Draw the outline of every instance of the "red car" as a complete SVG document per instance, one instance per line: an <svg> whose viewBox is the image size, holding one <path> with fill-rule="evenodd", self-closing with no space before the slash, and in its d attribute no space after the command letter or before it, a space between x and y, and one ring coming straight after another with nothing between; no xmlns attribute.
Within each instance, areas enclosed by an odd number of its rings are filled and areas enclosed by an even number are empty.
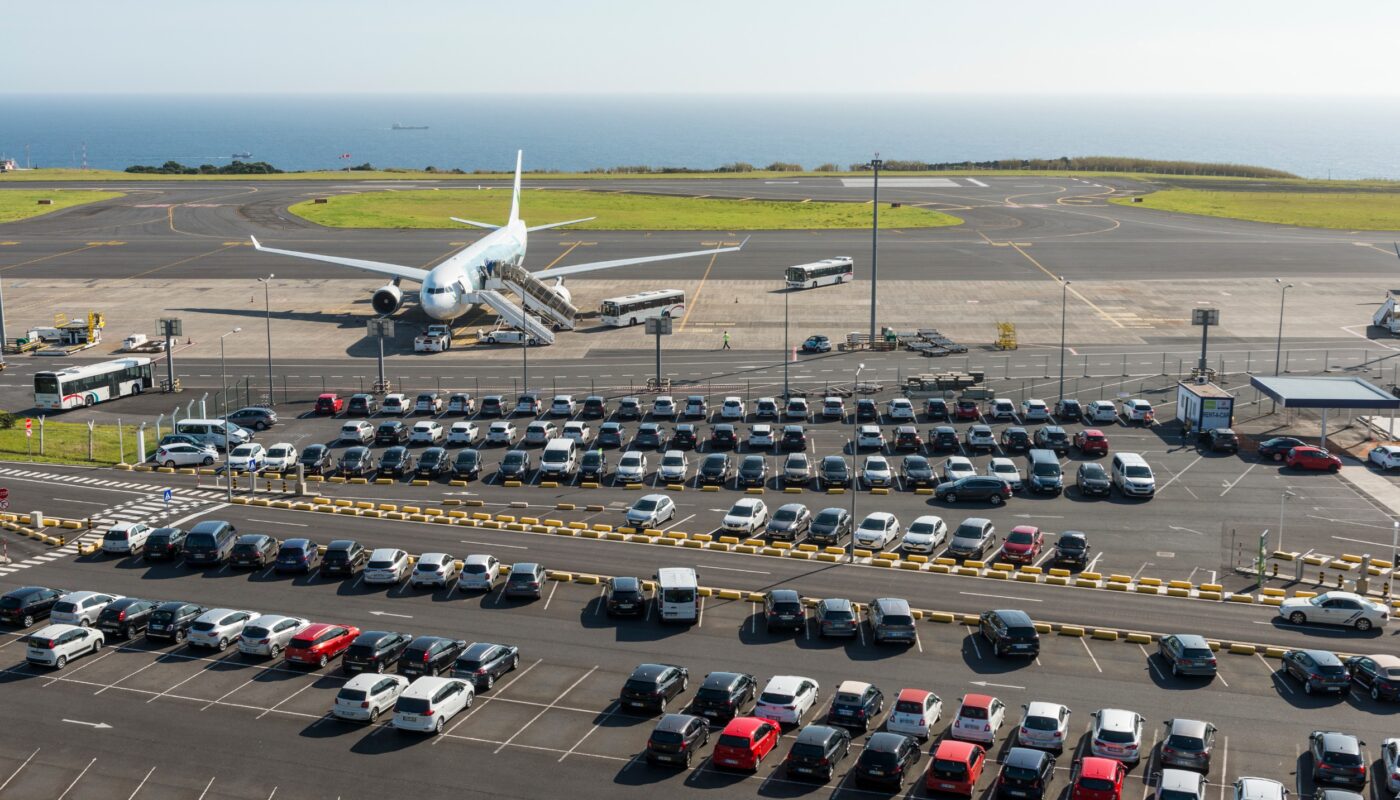
<svg viewBox="0 0 1400 800"><path fill-rule="evenodd" d="M983 771L986 751L981 745L945 738L938 745L925 777L925 790L935 793L954 793L971 797L976 783Z"/></svg>
<svg viewBox="0 0 1400 800"><path fill-rule="evenodd" d="M318 396L315 406L315 413L319 415L334 415L340 413L344 407L345 400L334 393L323 393Z"/></svg>
<svg viewBox="0 0 1400 800"><path fill-rule="evenodd" d="M1038 527L1029 525L1021 525L1012 528L1004 542L1000 557L1001 561L1030 564L1034 562L1039 555L1043 545L1043 535Z"/></svg>
<svg viewBox="0 0 1400 800"><path fill-rule="evenodd" d="M1072 772L1072 782L1070 800L1120 800L1127 769L1122 762L1108 758L1085 756Z"/></svg>
<svg viewBox="0 0 1400 800"><path fill-rule="evenodd" d="M954 414L956 420L981 420L980 408L975 400L959 400L956 405Z"/></svg>
<svg viewBox="0 0 1400 800"><path fill-rule="evenodd" d="M763 759L776 747L780 732L778 723L768 719L750 716L735 718L728 723L719 737L712 756L712 763L719 768L744 770L756 772Z"/></svg>
<svg viewBox="0 0 1400 800"><path fill-rule="evenodd" d="M313 623L291 639L285 652L286 661L323 668L330 661L341 656L361 633L360 628L324 623Z"/></svg>
<svg viewBox="0 0 1400 800"><path fill-rule="evenodd" d="M1306 470L1329 471L1335 472L1341 468L1342 464L1340 458L1319 447L1307 446L1300 446L1291 449L1285 459L1286 466Z"/></svg>
<svg viewBox="0 0 1400 800"><path fill-rule="evenodd" d="M1078 432L1074 438L1074 444L1080 450L1082 455L1107 455L1109 448L1108 438L1100 429L1085 429Z"/></svg>

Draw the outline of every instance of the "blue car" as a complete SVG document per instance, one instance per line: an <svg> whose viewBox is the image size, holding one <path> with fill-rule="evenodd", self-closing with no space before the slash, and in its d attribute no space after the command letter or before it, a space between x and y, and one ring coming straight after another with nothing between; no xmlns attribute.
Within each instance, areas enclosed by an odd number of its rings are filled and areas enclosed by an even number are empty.
<svg viewBox="0 0 1400 800"><path fill-rule="evenodd" d="M820 335L813 335L805 340L802 346L803 353L823 353L830 352L831 348L830 340L826 336Z"/></svg>

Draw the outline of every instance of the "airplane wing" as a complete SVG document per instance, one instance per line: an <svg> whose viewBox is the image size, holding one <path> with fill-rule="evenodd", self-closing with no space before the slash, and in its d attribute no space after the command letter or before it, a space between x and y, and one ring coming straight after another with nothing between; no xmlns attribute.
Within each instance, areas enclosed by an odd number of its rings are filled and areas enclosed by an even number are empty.
<svg viewBox="0 0 1400 800"><path fill-rule="evenodd" d="M566 221L551 223L528 227L526 232L534 232L571 225L596 219L595 215L590 217L577 219Z"/></svg>
<svg viewBox="0 0 1400 800"><path fill-rule="evenodd" d="M535 278L542 280L548 278L647 263L740 251L748 241L747 237L739 245L728 247L663 255L639 257L578 264L548 269L532 273Z"/></svg>
<svg viewBox="0 0 1400 800"><path fill-rule="evenodd" d="M430 272L424 269L359 259L293 251L264 247L255 238L250 236L253 245L257 251L325 262L364 270L397 278L422 282Z"/></svg>
<svg viewBox="0 0 1400 800"><path fill-rule="evenodd" d="M469 226L490 230L498 230L501 226L493 224L481 222L455 217L449 217L452 221Z"/></svg>

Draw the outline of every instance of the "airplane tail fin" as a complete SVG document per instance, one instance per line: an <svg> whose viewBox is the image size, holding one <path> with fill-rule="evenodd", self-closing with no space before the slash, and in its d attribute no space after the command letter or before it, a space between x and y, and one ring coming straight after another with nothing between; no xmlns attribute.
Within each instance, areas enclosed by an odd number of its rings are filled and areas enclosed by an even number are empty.
<svg viewBox="0 0 1400 800"><path fill-rule="evenodd" d="M523 155L523 151L517 150L517 156L510 213L508 224L515 222L519 219L519 205L521 186L521 174Z"/></svg>

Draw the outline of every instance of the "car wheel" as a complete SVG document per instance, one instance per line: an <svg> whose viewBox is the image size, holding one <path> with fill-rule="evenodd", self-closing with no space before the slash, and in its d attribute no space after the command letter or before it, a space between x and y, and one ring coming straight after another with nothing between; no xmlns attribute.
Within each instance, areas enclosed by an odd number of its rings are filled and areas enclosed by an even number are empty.
<svg viewBox="0 0 1400 800"><path fill-rule="evenodd" d="M177 631L174 638L177 644L182 644L187 639L188 635L187 631L181 630L182 631Z"/></svg>
<svg viewBox="0 0 1400 800"><path fill-rule="evenodd" d="M488 673L485 679L484 684L484 690L490 690L494 685L494 675Z"/></svg>
<svg viewBox="0 0 1400 800"><path fill-rule="evenodd" d="M1372 628L1372 624L1370 620L1364 618L1356 620L1355 629L1359 632L1367 632Z"/></svg>
<svg viewBox="0 0 1400 800"><path fill-rule="evenodd" d="M222 652L227 648L229 643L227 637L221 637L217 644L217 650Z"/></svg>
<svg viewBox="0 0 1400 800"><path fill-rule="evenodd" d="M262 421L258 421L254 426L255 430L260 431L264 431L269 427L266 423Z"/></svg>
<svg viewBox="0 0 1400 800"><path fill-rule="evenodd" d="M1305 694L1311 695L1313 692L1312 683L1309 681L1304 681L1304 688Z"/></svg>
<svg viewBox="0 0 1400 800"><path fill-rule="evenodd" d="M130 625L124 626L119 630L119 634L122 638L127 639L131 638L132 632Z"/></svg>
<svg viewBox="0 0 1400 800"><path fill-rule="evenodd" d="M1276 453L1272 455L1275 462L1282 462L1284 459L1284 455L1281 453Z"/></svg>
<svg viewBox="0 0 1400 800"><path fill-rule="evenodd" d="M55 669L60 670L66 666L67 662L67 657L62 655L57 657L55 664Z"/></svg>
<svg viewBox="0 0 1400 800"><path fill-rule="evenodd" d="M1369 693L1372 700L1379 700L1381 695L1377 686L1373 684L1370 689Z"/></svg>
<svg viewBox="0 0 1400 800"><path fill-rule="evenodd" d="M25 615L22 621L23 627L31 627L34 623L34 617L31 615Z"/></svg>
<svg viewBox="0 0 1400 800"><path fill-rule="evenodd" d="M518 654L513 656L510 669L512 671L518 669L519 662L519 658Z"/></svg>
<svg viewBox="0 0 1400 800"><path fill-rule="evenodd" d="M318 661L318 667L323 668L327 665L328 660L325 655L321 655Z"/></svg>
<svg viewBox="0 0 1400 800"><path fill-rule="evenodd" d="M443 734L445 722L443 718L439 717L436 722L434 728L434 733L438 735Z"/></svg>
<svg viewBox="0 0 1400 800"><path fill-rule="evenodd" d="M91 627L91 622L85 618L80 620L80 627L87 628Z"/></svg>
<svg viewBox="0 0 1400 800"><path fill-rule="evenodd" d="M168 468L173 468L176 466L174 460L167 460L163 465Z"/></svg>
<svg viewBox="0 0 1400 800"><path fill-rule="evenodd" d="M957 497L956 493L951 493L951 492L945 495L945 500L949 503L957 503Z"/></svg>
<svg viewBox="0 0 1400 800"><path fill-rule="evenodd" d="M270 652L270 657L275 659L279 654L281 650L280 646L274 644L270 647L269 654Z"/></svg>
<svg viewBox="0 0 1400 800"><path fill-rule="evenodd" d="M994 494L989 498L989 502L994 506L999 506L1003 502L1003 498L998 494Z"/></svg>
<svg viewBox="0 0 1400 800"><path fill-rule="evenodd" d="M371 707L369 714L369 721L372 725L376 722L380 712L377 707Z"/></svg>
<svg viewBox="0 0 1400 800"><path fill-rule="evenodd" d="M1171 672L1174 677L1180 677L1180 671L1178 666L1174 662L1171 668Z"/></svg>
<svg viewBox="0 0 1400 800"><path fill-rule="evenodd" d="M376 674L382 674L384 670L384 664L381 662L376 662L373 669Z"/></svg>

